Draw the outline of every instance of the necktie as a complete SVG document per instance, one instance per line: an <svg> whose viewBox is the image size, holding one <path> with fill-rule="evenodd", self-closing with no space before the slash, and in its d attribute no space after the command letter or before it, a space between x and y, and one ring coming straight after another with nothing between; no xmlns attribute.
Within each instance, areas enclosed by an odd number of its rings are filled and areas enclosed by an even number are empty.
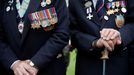
<svg viewBox="0 0 134 75"><path fill-rule="evenodd" d="M105 9L103 0L97 0L96 9L96 13L97 11L98 16L100 19L100 21L103 17L105 13L106 9Z"/></svg>

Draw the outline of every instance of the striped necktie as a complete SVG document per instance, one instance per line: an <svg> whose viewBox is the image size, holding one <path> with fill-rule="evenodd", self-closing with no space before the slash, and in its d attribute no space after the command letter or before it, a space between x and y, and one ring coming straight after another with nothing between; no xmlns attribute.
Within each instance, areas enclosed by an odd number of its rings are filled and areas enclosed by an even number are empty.
<svg viewBox="0 0 134 75"><path fill-rule="evenodd" d="M103 17L106 11L106 7L105 9L103 0L97 0L96 9L96 13L97 11L98 16L100 19L100 21Z"/></svg>

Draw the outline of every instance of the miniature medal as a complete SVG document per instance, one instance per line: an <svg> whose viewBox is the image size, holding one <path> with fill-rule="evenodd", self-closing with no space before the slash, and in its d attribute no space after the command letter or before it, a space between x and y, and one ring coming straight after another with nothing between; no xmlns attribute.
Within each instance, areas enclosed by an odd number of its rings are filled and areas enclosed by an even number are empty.
<svg viewBox="0 0 134 75"><path fill-rule="evenodd" d="M48 26L49 25L51 24L46 20L43 20L42 23L41 27L42 26L44 28Z"/></svg>
<svg viewBox="0 0 134 75"><path fill-rule="evenodd" d="M22 33L24 28L24 24L21 20L18 26L18 29L20 33Z"/></svg>
<svg viewBox="0 0 134 75"><path fill-rule="evenodd" d="M121 1L121 8L122 6L121 11L124 13L128 12L127 11L126 7L125 9L126 5L124 1Z"/></svg>
<svg viewBox="0 0 134 75"><path fill-rule="evenodd" d="M41 6L44 7L46 6L46 2L44 0L41 2Z"/></svg>
<svg viewBox="0 0 134 75"><path fill-rule="evenodd" d="M119 28L121 28L124 24L125 21L123 15L119 14L121 15L116 15L116 20L115 18L116 26Z"/></svg>
<svg viewBox="0 0 134 75"><path fill-rule="evenodd" d="M85 3L85 6L86 8L91 7L92 3L93 2L89 1Z"/></svg>
<svg viewBox="0 0 134 75"><path fill-rule="evenodd" d="M11 7L14 1L12 0L13 1L8 1L8 5L9 4L6 8L6 12L10 12L8 11L13 10L13 7Z"/></svg>
<svg viewBox="0 0 134 75"><path fill-rule="evenodd" d="M121 10L123 13L126 13L127 11L125 7L122 7Z"/></svg>
<svg viewBox="0 0 134 75"><path fill-rule="evenodd" d="M46 4L49 5L51 4L51 0L46 0Z"/></svg>
<svg viewBox="0 0 134 75"><path fill-rule="evenodd" d="M11 8L10 7L9 5L6 9L7 12L9 12Z"/></svg>
<svg viewBox="0 0 134 75"><path fill-rule="evenodd" d="M88 14L87 18L90 20L92 19L93 15L92 14Z"/></svg>
<svg viewBox="0 0 134 75"><path fill-rule="evenodd" d="M108 16L106 14L104 17L105 20L109 20Z"/></svg>

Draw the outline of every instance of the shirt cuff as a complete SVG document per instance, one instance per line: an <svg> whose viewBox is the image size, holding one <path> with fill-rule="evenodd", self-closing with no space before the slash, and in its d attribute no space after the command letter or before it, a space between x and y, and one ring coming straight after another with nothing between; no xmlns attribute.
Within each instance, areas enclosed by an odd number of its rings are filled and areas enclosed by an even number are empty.
<svg viewBox="0 0 134 75"><path fill-rule="evenodd" d="M10 67L11 70L12 68L16 63L20 61L21 60L16 60L15 63L14 61Z"/></svg>

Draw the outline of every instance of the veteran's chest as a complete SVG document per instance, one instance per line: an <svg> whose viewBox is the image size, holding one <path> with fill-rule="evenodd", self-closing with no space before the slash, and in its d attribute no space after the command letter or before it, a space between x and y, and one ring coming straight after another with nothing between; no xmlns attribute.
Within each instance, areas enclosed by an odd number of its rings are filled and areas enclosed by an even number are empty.
<svg viewBox="0 0 134 75"><path fill-rule="evenodd" d="M16 16L10 16L15 20L17 20L13 22L17 22L18 19L20 21L17 23L18 27L18 30L22 33L24 29L24 28L26 25L30 25L30 28L33 29L37 29L42 28L46 31L50 31L50 30L54 29L55 24L58 22L57 12L55 6L55 4L56 0L21 0L23 1L19 3L19 0L11 0L7 1L7 2L4 9L5 9L4 11L6 15L5 17L9 17L8 15L14 14Z"/></svg>
<svg viewBox="0 0 134 75"><path fill-rule="evenodd" d="M105 12L101 13L102 14L103 14L101 18L107 22L108 21L112 19L108 19L111 17L109 16L115 16L115 23L116 27L121 28L123 25L124 27L125 21L125 15L127 12L126 5L126 1L124 0L102 0L103 2L102 6L100 6L100 8L98 10L102 11L101 10L103 9L101 9L103 6L105 10L102 10ZM98 0L82 0L82 3L85 10L86 18L90 21L91 20L92 22L92 19L95 19L93 18L97 16L94 16L99 14L97 13L94 14L94 10L96 13L97 11L96 5L97 7L97 1L100 1Z"/></svg>

